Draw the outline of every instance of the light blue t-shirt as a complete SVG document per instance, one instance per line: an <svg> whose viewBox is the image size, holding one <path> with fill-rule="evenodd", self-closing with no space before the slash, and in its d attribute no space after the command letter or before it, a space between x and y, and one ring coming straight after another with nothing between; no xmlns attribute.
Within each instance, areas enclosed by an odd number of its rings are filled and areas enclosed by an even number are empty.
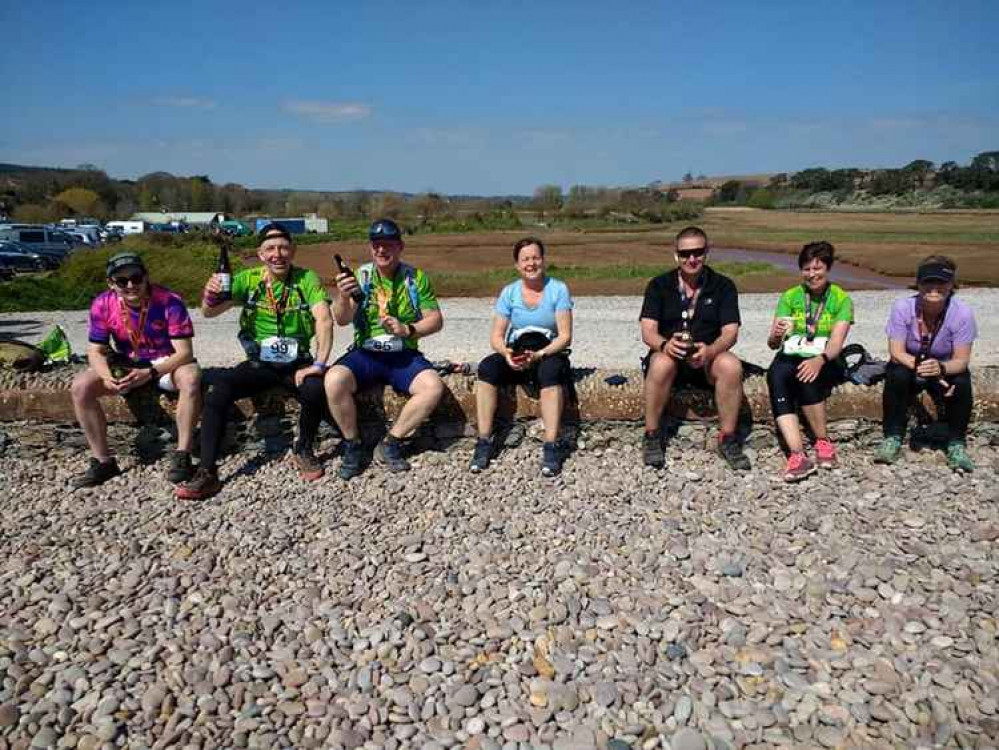
<svg viewBox="0 0 999 750"><path fill-rule="evenodd" d="M538 328L548 330L552 339L557 336L556 313L573 309L573 303L567 285L554 277L546 277L541 302L535 307L528 307L523 301L521 280L514 281L503 288L496 302L495 310L498 315L510 321L510 325L507 335L507 341L512 341L517 331L526 328Z"/></svg>

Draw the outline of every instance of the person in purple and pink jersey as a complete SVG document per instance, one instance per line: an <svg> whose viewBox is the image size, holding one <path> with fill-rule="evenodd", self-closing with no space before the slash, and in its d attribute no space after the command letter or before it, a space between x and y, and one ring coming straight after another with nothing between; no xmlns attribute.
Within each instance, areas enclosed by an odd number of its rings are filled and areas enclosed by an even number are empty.
<svg viewBox="0 0 999 750"><path fill-rule="evenodd" d="M916 277L918 294L895 301L886 327L890 358L883 391L883 422L884 438L875 457L876 463L892 464L899 458L908 420L908 409L915 395L924 390L929 391L943 408L942 417L948 428L947 461L952 470L966 472L974 471L974 464L966 450L966 435L972 412L973 398L969 365L977 328L974 314L970 307L954 296L956 264L947 256L933 255L923 260L918 267Z"/></svg>
<svg viewBox="0 0 999 750"><path fill-rule="evenodd" d="M87 353L90 366L74 379L71 392L75 412L93 455L88 470L73 481L75 487L94 487L122 473L108 446L106 416L99 402L102 397L125 394L151 384L163 391L179 393L176 415L178 439L177 450L171 455L168 479L175 484L188 480L193 472L190 452L194 429L201 409L201 374L193 354L193 325L182 299L165 287L152 284L141 257L127 251L113 256L107 262L108 290L97 296L91 305Z"/></svg>

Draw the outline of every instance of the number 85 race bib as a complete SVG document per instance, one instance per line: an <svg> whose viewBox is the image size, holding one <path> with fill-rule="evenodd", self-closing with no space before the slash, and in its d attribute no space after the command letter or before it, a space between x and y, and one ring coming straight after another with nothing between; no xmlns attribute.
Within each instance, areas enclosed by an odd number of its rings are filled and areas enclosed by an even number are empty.
<svg viewBox="0 0 999 750"><path fill-rule="evenodd" d="M298 340L291 338L273 336L265 339L260 343L260 360L264 362L277 363L281 364L295 362L298 358Z"/></svg>

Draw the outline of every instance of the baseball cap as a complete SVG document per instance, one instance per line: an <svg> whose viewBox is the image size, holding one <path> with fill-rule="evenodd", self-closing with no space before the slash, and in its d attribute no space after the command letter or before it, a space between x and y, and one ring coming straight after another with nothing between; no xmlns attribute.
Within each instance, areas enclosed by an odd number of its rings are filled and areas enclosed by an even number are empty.
<svg viewBox="0 0 999 750"><path fill-rule="evenodd" d="M133 252L121 252L109 258L106 268L106 274L109 279L114 273L123 268L130 267L138 267L145 273L146 268L141 257Z"/></svg>
<svg viewBox="0 0 999 750"><path fill-rule="evenodd" d="M402 232L397 224L390 219L380 219L371 224L369 231L369 240L383 239L390 240L402 240Z"/></svg>
<svg viewBox="0 0 999 750"><path fill-rule="evenodd" d="M935 262L921 264L917 270L917 283L926 281L935 280L947 283L953 282L955 274L953 269L943 263Z"/></svg>
<svg viewBox="0 0 999 750"><path fill-rule="evenodd" d="M280 237L290 242L294 242L291 233L283 226L277 223L272 222L263 227L258 234L259 240L262 243L269 239Z"/></svg>

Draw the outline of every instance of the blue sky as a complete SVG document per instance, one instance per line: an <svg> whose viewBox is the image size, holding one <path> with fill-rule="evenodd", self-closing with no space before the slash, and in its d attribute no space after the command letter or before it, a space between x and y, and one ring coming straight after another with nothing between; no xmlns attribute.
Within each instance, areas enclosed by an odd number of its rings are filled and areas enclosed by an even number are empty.
<svg viewBox="0 0 999 750"><path fill-rule="evenodd" d="M999 149L999 3L994 0L838 0L834 2L621 2L561 1L319 2L79 2L3 0L0 17L5 39L0 55L5 94L0 105L0 161L49 166L95 163L114 177L134 178L150 171L208 175L218 183L328 190L361 188L484 194L529 193L540 184L628 185L679 178L687 171L712 175L798 170L811 166L899 166L915 158L966 162L979 151Z"/></svg>

